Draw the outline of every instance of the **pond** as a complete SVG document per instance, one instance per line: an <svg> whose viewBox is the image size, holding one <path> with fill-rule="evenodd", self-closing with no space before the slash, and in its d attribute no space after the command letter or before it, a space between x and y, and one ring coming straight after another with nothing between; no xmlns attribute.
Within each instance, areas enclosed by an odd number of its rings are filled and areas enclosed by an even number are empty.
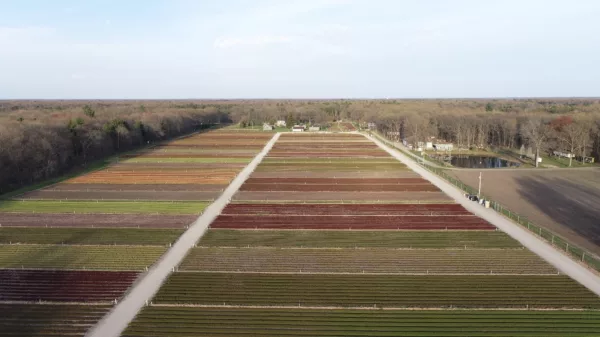
<svg viewBox="0 0 600 337"><path fill-rule="evenodd" d="M480 156L452 156L450 162L453 166L457 167L466 168L493 168L514 167L518 167L522 164L515 162L509 161L498 157Z"/></svg>

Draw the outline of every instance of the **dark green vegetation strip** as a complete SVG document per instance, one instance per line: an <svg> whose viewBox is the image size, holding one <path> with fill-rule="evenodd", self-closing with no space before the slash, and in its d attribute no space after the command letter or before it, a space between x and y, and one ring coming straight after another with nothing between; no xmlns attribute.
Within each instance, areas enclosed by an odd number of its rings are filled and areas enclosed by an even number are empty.
<svg viewBox="0 0 600 337"><path fill-rule="evenodd" d="M584 287L565 276L519 276L483 275L451 276L427 275L326 275L304 274L263 274L180 272L172 275L154 299L154 303L176 303L222 305L300 306L393 307L408 307L425 308L436 307L493 308L524 307L537 308L600 308L600 299Z"/></svg>
<svg viewBox="0 0 600 337"><path fill-rule="evenodd" d="M162 307L153 306L144 308L122 336L129 337L156 336L292 336L303 337L326 336L346 337L361 336L397 336L410 337L425 336L448 337L495 337L600 336L600 312L564 311L472 311L454 310L450 311L388 310L316 310L282 309L219 308Z"/></svg>
<svg viewBox="0 0 600 337"><path fill-rule="evenodd" d="M28 201L15 201L0 201L0 212L23 212L46 213L66 213L87 214L91 213L110 214L200 214L210 202L202 202L180 201L173 202L167 201L145 201L141 202L133 201L68 201L50 200Z"/></svg>
<svg viewBox="0 0 600 337"><path fill-rule="evenodd" d="M280 272L295 273L299 272L328 273L356 273L445 274L557 274L556 269L528 250L517 249L475 250L425 249L395 249L379 248L357 249L329 249L315 248L293 249L267 248L193 248L182 264L179 270L263 272Z"/></svg>
<svg viewBox="0 0 600 337"><path fill-rule="evenodd" d="M82 336L102 318L109 310L111 306L91 305L30 305L8 304L0 304L0 336L22 337L55 336Z"/></svg>
<svg viewBox="0 0 600 337"><path fill-rule="evenodd" d="M37 244L58 244L81 245L157 245L164 246L175 242L178 237L182 234L184 230L174 229L147 229L125 228L34 228L0 227L0 244L18 243Z"/></svg>
<svg viewBox="0 0 600 337"><path fill-rule="evenodd" d="M276 230L262 231L246 230L248 231L220 229L211 229L204 236L198 244L199 246L226 247L325 247L353 248L358 247L416 248L519 248L520 244L501 231L373 231L331 231L327 230L319 231L280 231Z"/></svg>
<svg viewBox="0 0 600 337"><path fill-rule="evenodd" d="M167 247L141 246L80 246L58 245L0 245L0 268L29 268L52 269L91 269L114 270L143 270L151 265L166 251Z"/></svg>

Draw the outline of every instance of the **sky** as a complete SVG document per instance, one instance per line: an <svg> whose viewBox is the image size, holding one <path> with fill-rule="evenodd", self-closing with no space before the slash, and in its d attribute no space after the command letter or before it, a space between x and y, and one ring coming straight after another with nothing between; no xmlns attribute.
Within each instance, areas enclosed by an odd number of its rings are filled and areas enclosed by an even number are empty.
<svg viewBox="0 0 600 337"><path fill-rule="evenodd" d="M600 0L297 0L87 0L0 0L0 99L50 99L279 98L418 98L481 97L600 97Z"/></svg>

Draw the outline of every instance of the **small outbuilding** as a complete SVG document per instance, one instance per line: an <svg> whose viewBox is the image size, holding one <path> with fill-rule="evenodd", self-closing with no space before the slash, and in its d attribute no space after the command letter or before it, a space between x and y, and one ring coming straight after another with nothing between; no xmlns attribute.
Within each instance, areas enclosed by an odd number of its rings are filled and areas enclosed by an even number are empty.
<svg viewBox="0 0 600 337"><path fill-rule="evenodd" d="M320 127L318 126L311 126L310 128L309 126L309 131L314 132L320 131Z"/></svg>
<svg viewBox="0 0 600 337"><path fill-rule="evenodd" d="M303 132L305 131L305 127L300 125L294 125L292 128L292 132Z"/></svg>
<svg viewBox="0 0 600 337"><path fill-rule="evenodd" d="M266 123L264 123L263 126L263 131L271 131L273 130L273 126L270 125Z"/></svg>
<svg viewBox="0 0 600 337"><path fill-rule="evenodd" d="M286 127L287 125L286 121L284 120L277 120L275 124L276 127Z"/></svg>
<svg viewBox="0 0 600 337"><path fill-rule="evenodd" d="M437 143L432 145L433 149L437 151L452 151L453 149L453 144L449 143Z"/></svg>

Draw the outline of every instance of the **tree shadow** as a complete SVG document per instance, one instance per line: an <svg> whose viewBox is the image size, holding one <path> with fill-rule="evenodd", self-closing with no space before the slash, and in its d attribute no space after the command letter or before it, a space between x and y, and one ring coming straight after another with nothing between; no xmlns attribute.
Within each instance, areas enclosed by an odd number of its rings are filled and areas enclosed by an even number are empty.
<svg viewBox="0 0 600 337"><path fill-rule="evenodd" d="M563 226L575 232L585 239L600 247L600 189L575 183L563 178L529 177L519 177L515 179L519 186L518 189L519 194L528 202Z"/></svg>

